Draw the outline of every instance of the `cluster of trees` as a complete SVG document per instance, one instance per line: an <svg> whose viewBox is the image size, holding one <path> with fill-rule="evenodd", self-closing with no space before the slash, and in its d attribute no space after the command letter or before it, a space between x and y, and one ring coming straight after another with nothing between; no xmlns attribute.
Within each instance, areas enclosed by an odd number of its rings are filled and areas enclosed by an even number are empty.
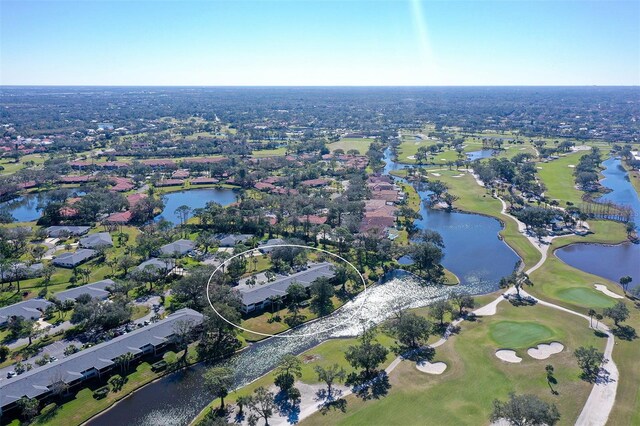
<svg viewBox="0 0 640 426"><path fill-rule="evenodd" d="M599 174L598 176L602 161L602 156L598 147L594 147L586 154L581 156L578 163L574 169L574 174L576 183L582 190L590 192L597 191L599 187Z"/></svg>

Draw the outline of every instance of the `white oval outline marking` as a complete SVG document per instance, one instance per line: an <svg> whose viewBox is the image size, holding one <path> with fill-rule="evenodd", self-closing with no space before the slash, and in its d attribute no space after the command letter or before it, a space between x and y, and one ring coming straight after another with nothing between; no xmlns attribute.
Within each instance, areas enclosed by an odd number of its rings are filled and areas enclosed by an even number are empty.
<svg viewBox="0 0 640 426"><path fill-rule="evenodd" d="M271 334L258 332L245 328L230 321L218 312L213 305L210 299L209 290L212 278L222 267L235 258L250 252L258 251L262 248L291 247L295 247L319 251L330 255L345 262L356 271L362 282L364 287L363 293L365 296L360 306L355 312L346 322L350 322L355 316L359 314L366 300L366 292L367 288L365 278L360 272L352 263L340 256L320 248L294 244L279 244L277 245L268 245L257 248L250 249L234 255L222 262L212 273L207 283L206 294L207 299L210 306L216 314L226 322L238 329L257 335L268 337L293 338L312 336L329 331L342 325L344 323L340 323L332 327L312 333L296 334L285 334L292 329L276 334Z"/></svg>

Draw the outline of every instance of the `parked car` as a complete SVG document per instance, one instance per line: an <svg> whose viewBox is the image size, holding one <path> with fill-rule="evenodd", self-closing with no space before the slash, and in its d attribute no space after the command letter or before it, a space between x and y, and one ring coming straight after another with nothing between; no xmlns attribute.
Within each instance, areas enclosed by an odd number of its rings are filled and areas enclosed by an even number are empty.
<svg viewBox="0 0 640 426"><path fill-rule="evenodd" d="M58 358L54 356L51 356L50 359L50 363L55 362L59 359Z"/></svg>
<svg viewBox="0 0 640 426"><path fill-rule="evenodd" d="M12 378L16 376L17 375L15 371L9 371L7 374L7 378Z"/></svg>

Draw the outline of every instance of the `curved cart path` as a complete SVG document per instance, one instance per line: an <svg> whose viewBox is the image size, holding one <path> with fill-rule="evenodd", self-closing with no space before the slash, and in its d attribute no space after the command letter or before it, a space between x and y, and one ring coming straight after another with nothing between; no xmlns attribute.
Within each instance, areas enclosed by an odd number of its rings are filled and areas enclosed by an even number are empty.
<svg viewBox="0 0 640 426"><path fill-rule="evenodd" d="M577 426L605 426L615 401L619 375L617 367L612 358L612 353L614 345L614 337L606 325L599 323L597 327L590 327L607 334L607 344L604 352L606 360L602 366L602 370L608 379L599 381L593 386L590 394L575 424ZM477 316L488 316L495 315L498 304L506 299L505 295L515 294L515 288L511 287L491 302L473 311ZM590 322L590 318L585 315L540 299L532 296L521 288L520 292L523 296L535 299L538 304L578 316ZM302 408L297 421L301 421L318 411L321 405L313 403ZM389 374L400 364L403 358L399 356L384 370ZM429 346L435 348L444 344L448 338L448 332L444 337ZM458 326L464 319L456 319L450 326ZM347 390L342 393L342 398L352 394L351 390ZM288 425L287 421L279 421L273 425Z"/></svg>

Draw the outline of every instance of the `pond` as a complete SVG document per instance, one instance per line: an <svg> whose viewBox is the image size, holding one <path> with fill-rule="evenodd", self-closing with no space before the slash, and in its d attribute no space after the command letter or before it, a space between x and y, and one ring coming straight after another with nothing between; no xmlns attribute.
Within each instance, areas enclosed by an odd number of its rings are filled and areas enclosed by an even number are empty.
<svg viewBox="0 0 640 426"><path fill-rule="evenodd" d="M574 244L555 251L556 255L567 264L582 270L611 280L617 283L620 277L627 275L631 276L633 280L629 287L630 288L640 285L640 245L627 242L615 246L595 244ZM629 179L626 171L621 167L620 160L615 158L611 158L603 162L605 169L602 173L605 177L600 183L612 190L599 199L603 201L611 201L615 203L631 206L634 211L634 221L636 225L636 229L640 229L640 199Z"/></svg>
<svg viewBox="0 0 640 426"><path fill-rule="evenodd" d="M506 243L498 238L498 234L503 225L497 220L486 216L457 212L450 212L430 209L424 202L429 199L430 192L418 189L417 191L422 201L420 212L422 219L415 222L419 229L433 229L442 235L445 244L443 265L449 270L457 275L463 285L479 286L487 292L494 291L497 287L496 283L503 277L511 273L519 257ZM389 170L396 170L406 165L396 163L392 158L390 149L386 149L384 159L386 163L384 174ZM411 259L401 258L401 264L409 264ZM405 179L399 179L406 183Z"/></svg>
<svg viewBox="0 0 640 426"><path fill-rule="evenodd" d="M481 150L475 151L471 151L466 153L468 160L473 161L481 159L489 158L497 154L499 151L492 149L483 149Z"/></svg>
<svg viewBox="0 0 640 426"><path fill-rule="evenodd" d="M162 212L156 218L156 220L162 218L174 224L180 223L179 217L175 214L175 210L182 205L187 205L193 209L205 207L207 203L212 201L224 206L231 204L237 200L235 191L231 189L211 188L195 189L169 193L162 195L165 200L165 206Z"/></svg>
<svg viewBox="0 0 640 426"><path fill-rule="evenodd" d="M630 288L640 285L640 245L626 242L618 245L610 246L595 244L575 244L556 250L556 254L561 260L570 265L581 270L606 278L617 283L622 276L631 276L633 280L629 287Z"/></svg>
<svg viewBox="0 0 640 426"><path fill-rule="evenodd" d="M496 283L503 277L510 274L519 258L515 252L503 241L498 238L498 234L503 225L496 219L480 215L457 212L451 212L429 209L423 202L420 213L423 219L415 221L419 229L431 229L441 233L445 246L443 264L446 268L458 276L462 284L482 288L488 292L497 289ZM418 191L422 199L426 199L428 194L424 191Z"/></svg>
<svg viewBox="0 0 640 426"><path fill-rule="evenodd" d="M49 201L54 193L54 191L42 191L42 192L26 194L5 202L0 203L0 210L7 210L16 222L27 222L34 221L40 218L42 214L42 211ZM85 192L69 190L66 196L73 197L84 195ZM65 190L56 190L55 193L58 193Z"/></svg>

